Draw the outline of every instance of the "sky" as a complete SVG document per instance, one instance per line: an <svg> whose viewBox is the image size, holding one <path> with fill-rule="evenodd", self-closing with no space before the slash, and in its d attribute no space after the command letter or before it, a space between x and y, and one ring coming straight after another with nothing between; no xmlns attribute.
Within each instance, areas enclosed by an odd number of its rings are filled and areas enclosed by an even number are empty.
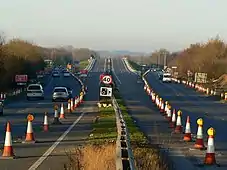
<svg viewBox="0 0 227 170"><path fill-rule="evenodd" d="M86 47L96 50L126 50L144 52L150 52L160 48L165 48L171 51L177 51L187 47L192 43L203 42L218 35L225 41L227 38L227 12L226 8L227 4L227 0L134 0L40 0L36 1L26 0L0 0L0 31L8 38L20 38L28 40L40 45L50 47L62 45L72 45L76 48Z"/></svg>

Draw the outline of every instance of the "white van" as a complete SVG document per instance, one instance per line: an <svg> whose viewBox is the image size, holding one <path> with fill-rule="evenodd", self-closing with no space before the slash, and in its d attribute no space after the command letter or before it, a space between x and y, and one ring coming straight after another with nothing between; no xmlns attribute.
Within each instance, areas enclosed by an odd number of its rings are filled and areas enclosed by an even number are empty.
<svg viewBox="0 0 227 170"><path fill-rule="evenodd" d="M162 78L162 82L166 82L171 83L172 80L171 75L170 73L163 73Z"/></svg>

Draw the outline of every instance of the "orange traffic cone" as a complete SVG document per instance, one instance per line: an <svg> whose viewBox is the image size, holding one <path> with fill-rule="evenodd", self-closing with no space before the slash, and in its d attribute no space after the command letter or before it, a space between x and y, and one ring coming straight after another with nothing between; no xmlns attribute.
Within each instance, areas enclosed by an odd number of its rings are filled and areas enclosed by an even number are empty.
<svg viewBox="0 0 227 170"><path fill-rule="evenodd" d="M77 107L77 95L74 100L74 111Z"/></svg>
<svg viewBox="0 0 227 170"><path fill-rule="evenodd" d="M192 139L191 132L190 123L190 119L188 115L187 118L185 130L185 134L183 140L187 142L191 141Z"/></svg>
<svg viewBox="0 0 227 170"><path fill-rule="evenodd" d="M176 122L176 113L175 109L173 109L172 118L170 124L170 128L175 128Z"/></svg>
<svg viewBox="0 0 227 170"><path fill-rule="evenodd" d="M208 138L207 151L205 157L204 164L208 165L212 165L216 164L215 154L214 139L215 131L212 127L210 128L209 128L207 132L209 136Z"/></svg>
<svg viewBox="0 0 227 170"><path fill-rule="evenodd" d="M161 106L163 101L161 97L159 100L158 107L158 109L161 110Z"/></svg>
<svg viewBox="0 0 227 170"><path fill-rule="evenodd" d="M3 159L14 159L15 157L13 150L12 143L11 129L10 124L8 121L6 127L6 132L5 139L4 148L2 156L0 158Z"/></svg>
<svg viewBox="0 0 227 170"><path fill-rule="evenodd" d="M67 112L70 113L71 113L71 102L72 101L68 100Z"/></svg>
<svg viewBox="0 0 227 170"><path fill-rule="evenodd" d="M161 104L160 113L164 113L164 101L162 101Z"/></svg>
<svg viewBox="0 0 227 170"><path fill-rule="evenodd" d="M198 126L197 135L196 142L194 146L196 149L201 149L205 148L203 138L203 127L202 129L203 125L203 119L201 118L200 117L197 121Z"/></svg>
<svg viewBox="0 0 227 170"><path fill-rule="evenodd" d="M71 111L75 110L74 109L74 106L73 99L72 97L70 101L71 101L70 107L71 105Z"/></svg>
<svg viewBox="0 0 227 170"><path fill-rule="evenodd" d="M158 106L159 100L158 94L157 96L156 94L155 102L156 106Z"/></svg>
<svg viewBox="0 0 227 170"><path fill-rule="evenodd" d="M60 119L65 119L64 108L63 103L61 104L60 115Z"/></svg>
<svg viewBox="0 0 227 170"><path fill-rule="evenodd" d="M166 117L167 121L171 122L171 115L172 117L171 112L171 106L169 104L167 108L167 113Z"/></svg>
<svg viewBox="0 0 227 170"><path fill-rule="evenodd" d="M182 112L179 110L177 113L177 118L175 130L175 133L182 133L182 125L181 118Z"/></svg>
<svg viewBox="0 0 227 170"><path fill-rule="evenodd" d="M155 94L156 93L152 92L152 102L155 103Z"/></svg>
<svg viewBox="0 0 227 170"><path fill-rule="evenodd" d="M59 121L58 108L58 107L55 107L54 112L54 118L52 124L56 125L63 124Z"/></svg>
<svg viewBox="0 0 227 170"><path fill-rule="evenodd" d="M168 101L165 102L165 106L164 110L165 114L167 113L168 105Z"/></svg>
<svg viewBox="0 0 227 170"><path fill-rule="evenodd" d="M45 112L44 118L43 131L47 132L48 131L49 131L48 119L47 112Z"/></svg>
<svg viewBox="0 0 227 170"><path fill-rule="evenodd" d="M36 142L34 136L32 124L32 122L34 119L33 115L29 114L27 118L28 120L27 129L25 141L21 142L24 143L35 143Z"/></svg>

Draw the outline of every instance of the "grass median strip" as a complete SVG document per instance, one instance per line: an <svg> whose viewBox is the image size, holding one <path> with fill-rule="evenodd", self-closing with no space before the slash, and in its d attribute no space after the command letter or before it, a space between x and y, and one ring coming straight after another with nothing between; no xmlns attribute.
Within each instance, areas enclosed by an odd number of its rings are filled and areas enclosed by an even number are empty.
<svg viewBox="0 0 227 170"><path fill-rule="evenodd" d="M156 145L151 145L147 139L143 132L141 132L139 128L129 114L126 105L121 97L120 93L118 91L114 91L114 94L117 101L121 110L129 132L131 146L134 157L136 169L141 170L148 169L146 170L151 170L155 169L160 170L170 170L172 169L172 165L170 161L168 159L167 155L160 151L160 148Z"/></svg>
<svg viewBox="0 0 227 170"><path fill-rule="evenodd" d="M89 62L88 60L84 60L80 61L79 69L82 70L86 68L88 66Z"/></svg>
<svg viewBox="0 0 227 170"><path fill-rule="evenodd" d="M113 107L108 107L106 108L99 108L99 113L95 120L93 121L92 126L93 129L86 142L82 147L77 147L71 152L73 153L68 154L69 158L69 163L65 165L65 169L71 169L75 168L79 170L81 169L86 170L100 170L105 169L112 170L116 169L116 141L117 137L116 120L115 113Z"/></svg>

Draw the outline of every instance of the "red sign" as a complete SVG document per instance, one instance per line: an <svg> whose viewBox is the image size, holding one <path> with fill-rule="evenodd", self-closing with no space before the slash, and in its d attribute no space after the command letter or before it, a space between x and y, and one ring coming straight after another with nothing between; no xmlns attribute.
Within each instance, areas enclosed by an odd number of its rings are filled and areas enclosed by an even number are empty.
<svg viewBox="0 0 227 170"><path fill-rule="evenodd" d="M80 73L83 74L88 74L88 70L81 70Z"/></svg>
<svg viewBox="0 0 227 170"><path fill-rule="evenodd" d="M105 75L106 74L102 73L99 78L100 80L101 82L102 80Z"/></svg>
<svg viewBox="0 0 227 170"><path fill-rule="evenodd" d="M26 75L16 75L15 78L15 82L20 83L26 83L28 80L28 76Z"/></svg>
<svg viewBox="0 0 227 170"><path fill-rule="evenodd" d="M112 82L112 76L108 75L104 75L102 78L102 82L105 84L111 84Z"/></svg>

